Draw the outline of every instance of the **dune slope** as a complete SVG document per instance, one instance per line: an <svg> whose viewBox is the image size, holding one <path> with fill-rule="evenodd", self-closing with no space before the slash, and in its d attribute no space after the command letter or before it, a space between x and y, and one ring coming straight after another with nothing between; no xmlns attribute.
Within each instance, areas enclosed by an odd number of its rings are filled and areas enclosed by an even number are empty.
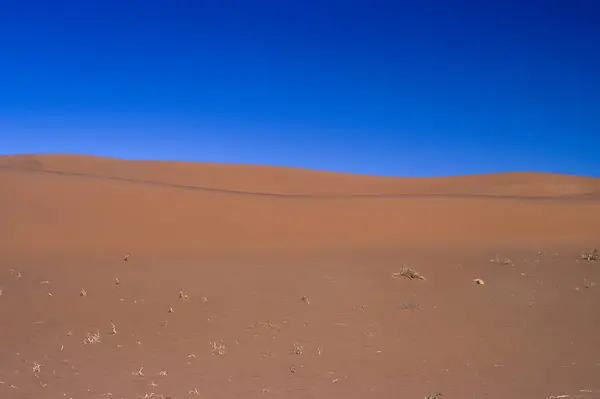
<svg viewBox="0 0 600 399"><path fill-rule="evenodd" d="M600 233L600 201L593 200L599 183L596 179L538 174L517 174L428 179L381 178L279 168L157 162L137 162L78 156L22 156L0 158L0 184L3 194L0 200L0 214L3 221L0 249L6 252L106 251L181 252L265 250L317 250L331 248L390 248L409 245L499 245L590 244L591 238Z"/></svg>
<svg viewBox="0 0 600 399"><path fill-rule="evenodd" d="M599 180L580 177L524 173L425 179L385 178L256 166L127 161L83 156L31 155L0 157L0 398L188 398L312 398L487 398L594 398L600 396L600 311L600 260L582 260L579 254L600 245ZM406 265L426 278L411 280L400 274Z"/></svg>

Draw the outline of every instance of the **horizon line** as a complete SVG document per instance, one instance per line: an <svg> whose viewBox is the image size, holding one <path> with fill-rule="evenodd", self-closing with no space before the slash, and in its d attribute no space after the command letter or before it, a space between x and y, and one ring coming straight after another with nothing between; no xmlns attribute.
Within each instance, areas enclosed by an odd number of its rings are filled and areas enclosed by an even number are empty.
<svg viewBox="0 0 600 399"><path fill-rule="evenodd" d="M178 159L166 158L129 158L120 156L85 153L49 153L40 152L36 153L0 153L0 158L19 157L35 157L39 156L96 158L101 159L130 162L148 162L165 163L196 164L230 165L244 167L275 168L299 170L332 174L397 179L431 179L488 176L529 174L536 175L562 176L579 178L600 179L600 176L575 174L546 171L524 170L514 170L461 174L422 176L398 175L383 175L363 173L349 172L341 170L322 169L285 164L250 163L236 162L202 161Z"/></svg>

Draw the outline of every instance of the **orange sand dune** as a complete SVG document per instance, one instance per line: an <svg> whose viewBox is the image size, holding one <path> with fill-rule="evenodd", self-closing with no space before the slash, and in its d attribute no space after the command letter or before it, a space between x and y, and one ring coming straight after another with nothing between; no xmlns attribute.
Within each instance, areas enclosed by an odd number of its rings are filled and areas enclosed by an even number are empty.
<svg viewBox="0 0 600 399"><path fill-rule="evenodd" d="M482 195L536 197L567 197L593 195L600 195L600 179L544 173L511 173L435 178L392 178L317 171L293 168L205 163L195 163L152 161L128 161L111 158L70 155L22 155L0 157L0 167L60 171L82 174L140 180L179 185L185 185L237 191L290 194L319 195L409 194Z"/></svg>
<svg viewBox="0 0 600 399"><path fill-rule="evenodd" d="M600 245L600 180L591 178L535 173L518 173L439 178L386 178L273 167L122 160L74 155L0 156L0 399L8 398L263 398L420 398L442 392L436 399L467 398L594 398L600 394L600 285L600 261L581 259L580 253ZM409 280L398 274L404 264L420 272L426 280ZM87 334L98 334L99 342L85 341Z"/></svg>
<svg viewBox="0 0 600 399"><path fill-rule="evenodd" d="M408 245L481 245L512 244L516 245L587 244L600 233L600 201L590 200L600 187L599 179L543 174L509 174L423 179L374 177L270 167L127 161L94 157L45 155L0 158L0 184L3 189L0 212L4 227L0 234L2 251L117 251L182 252L265 250L303 250L335 248L391 248ZM189 186L238 191L242 194L217 191L195 190ZM296 194L300 197L262 196L252 193ZM357 195L375 195L375 197L352 198Z"/></svg>

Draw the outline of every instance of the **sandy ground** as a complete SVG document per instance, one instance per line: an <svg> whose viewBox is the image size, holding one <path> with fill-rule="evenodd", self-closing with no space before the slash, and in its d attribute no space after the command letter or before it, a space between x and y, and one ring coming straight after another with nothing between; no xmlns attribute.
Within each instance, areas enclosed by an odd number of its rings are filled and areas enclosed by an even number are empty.
<svg viewBox="0 0 600 399"><path fill-rule="evenodd" d="M599 179L543 174L506 174L428 179L395 179L255 166L126 161L78 156L39 155L0 158L0 398L421 398L441 392L443 398L600 398L600 284L600 261L581 260L580 254L600 246L600 183ZM405 264L427 279L409 279L397 274ZM99 342L85 343L86 335L98 333Z"/></svg>

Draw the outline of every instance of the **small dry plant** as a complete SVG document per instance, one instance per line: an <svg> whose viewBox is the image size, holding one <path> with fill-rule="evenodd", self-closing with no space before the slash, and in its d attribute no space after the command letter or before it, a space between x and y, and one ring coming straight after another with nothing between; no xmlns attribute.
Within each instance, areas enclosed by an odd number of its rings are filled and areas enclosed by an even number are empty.
<svg viewBox="0 0 600 399"><path fill-rule="evenodd" d="M117 276L115 279L115 284L118 285L120 284L120 280Z"/></svg>
<svg viewBox="0 0 600 399"><path fill-rule="evenodd" d="M304 347L300 343L296 342L293 347L293 354L298 355L302 355L304 351Z"/></svg>
<svg viewBox="0 0 600 399"><path fill-rule="evenodd" d="M196 389L198 388L194 388L188 391L190 392L187 392L191 395L198 396L200 396L200 394L198 390Z"/></svg>
<svg viewBox="0 0 600 399"><path fill-rule="evenodd" d="M421 305L419 305L415 303L405 303L400 306L400 308L403 310L416 311L420 311L422 310L420 306Z"/></svg>
<svg viewBox="0 0 600 399"><path fill-rule="evenodd" d="M116 335L117 333L115 324L111 322L111 333L112 335Z"/></svg>
<svg viewBox="0 0 600 399"><path fill-rule="evenodd" d="M588 261L599 261L600 259L600 254L597 249L595 249L590 253L585 253L581 255L581 259Z"/></svg>
<svg viewBox="0 0 600 399"><path fill-rule="evenodd" d="M86 336L83 341L83 344L91 344L100 343L100 335L99 331L94 332L96 333L87 333Z"/></svg>
<svg viewBox="0 0 600 399"><path fill-rule="evenodd" d="M596 281L589 279L586 276L584 279L584 286L587 290L587 288L591 288L595 286L596 286Z"/></svg>
<svg viewBox="0 0 600 399"><path fill-rule="evenodd" d="M189 299L189 295L183 291L180 291L179 294L179 298L182 299L186 300Z"/></svg>
<svg viewBox="0 0 600 399"><path fill-rule="evenodd" d="M491 263L495 263L505 265L509 265L514 266L514 262L509 258L504 258L503 260L501 259L496 255L493 259L490 260Z"/></svg>
<svg viewBox="0 0 600 399"><path fill-rule="evenodd" d="M224 356L226 353L227 348L224 342L222 341L218 342L214 341L215 342L210 342L211 349L214 356L215 355Z"/></svg>
<svg viewBox="0 0 600 399"><path fill-rule="evenodd" d="M424 399L437 399L443 395L440 393L434 393L436 394L431 394L424 397Z"/></svg>
<svg viewBox="0 0 600 399"><path fill-rule="evenodd" d="M425 280L427 279L416 271L406 266L403 266L400 271L392 274L392 278L397 279L395 278L402 277L412 280Z"/></svg>
<svg viewBox="0 0 600 399"><path fill-rule="evenodd" d="M85 297L87 294L86 290L82 288L80 291L80 296Z"/></svg>
<svg viewBox="0 0 600 399"><path fill-rule="evenodd" d="M136 372L132 372L132 375L140 377L144 377L144 375L143 371L144 367L143 366Z"/></svg>
<svg viewBox="0 0 600 399"><path fill-rule="evenodd" d="M33 366L32 368L34 373L40 373L41 369L41 365L34 361Z"/></svg>

